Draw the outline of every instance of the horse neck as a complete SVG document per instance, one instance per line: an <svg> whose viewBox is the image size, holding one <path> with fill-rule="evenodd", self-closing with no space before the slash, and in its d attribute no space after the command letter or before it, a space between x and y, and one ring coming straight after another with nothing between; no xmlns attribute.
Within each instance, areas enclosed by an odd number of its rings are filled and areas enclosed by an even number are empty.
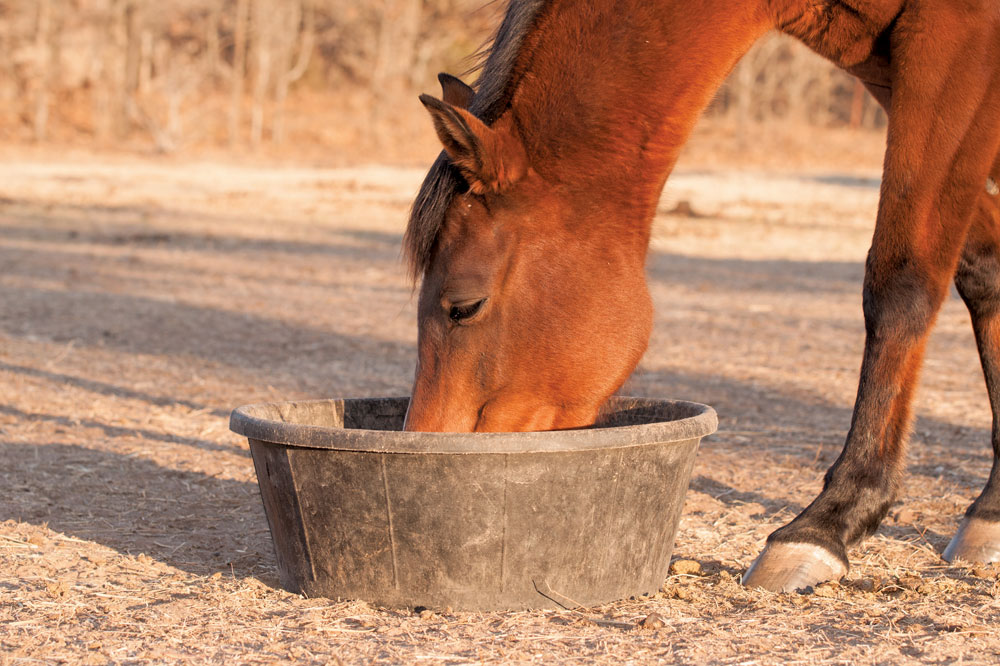
<svg viewBox="0 0 1000 666"><path fill-rule="evenodd" d="M648 231L659 194L684 142L700 114L735 63L771 25L765 0L708 0L691 4L690 0L603 0L587 3L586 10L570 0L552 0L537 18L535 28L526 38L515 68L516 85L510 104L534 168L549 181L562 187L582 211L599 211L605 226L615 218L645 228L639 239L644 253ZM611 204L625 209L609 216Z"/></svg>

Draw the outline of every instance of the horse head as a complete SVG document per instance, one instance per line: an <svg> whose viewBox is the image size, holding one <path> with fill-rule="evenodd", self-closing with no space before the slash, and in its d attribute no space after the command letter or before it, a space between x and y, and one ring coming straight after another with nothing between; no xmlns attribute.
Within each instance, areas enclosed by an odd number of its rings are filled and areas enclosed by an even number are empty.
<svg viewBox="0 0 1000 666"><path fill-rule="evenodd" d="M421 96L444 148L442 169L451 169L457 182L423 264L418 309L418 361L406 429L429 431L528 431L587 426L594 422L603 403L625 382L646 349L652 325L652 306L643 275L644 253L625 252L592 228L595 218L609 213L577 201L573 190L544 176L544 166L533 163L510 110L488 125L466 108L473 93L454 77L441 76L445 100Z"/></svg>

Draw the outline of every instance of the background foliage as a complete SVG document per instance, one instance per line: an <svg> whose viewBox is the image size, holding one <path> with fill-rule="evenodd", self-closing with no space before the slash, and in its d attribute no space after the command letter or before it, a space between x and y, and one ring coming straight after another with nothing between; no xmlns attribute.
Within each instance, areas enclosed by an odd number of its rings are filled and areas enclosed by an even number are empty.
<svg viewBox="0 0 1000 666"><path fill-rule="evenodd" d="M467 72L471 56L487 39L505 3L480 0L67 0L0 0L0 142L66 143L95 147L151 149L168 153L199 145L239 150L301 145L380 150L386 160L404 154L407 140L426 124L414 95L436 88L437 71ZM737 67L708 112L709 119L740 124L780 121L812 126L878 127L884 122L880 110L853 79L787 38L772 34L759 42Z"/></svg>

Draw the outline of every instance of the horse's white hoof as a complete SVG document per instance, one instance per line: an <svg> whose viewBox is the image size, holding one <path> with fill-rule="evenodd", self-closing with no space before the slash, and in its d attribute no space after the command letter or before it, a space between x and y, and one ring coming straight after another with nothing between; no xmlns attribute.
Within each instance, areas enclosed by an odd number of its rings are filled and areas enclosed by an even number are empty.
<svg viewBox="0 0 1000 666"><path fill-rule="evenodd" d="M758 587L777 592L791 592L816 585L829 580L837 580L847 574L847 566L837 557L818 545L806 543L773 543L767 545L755 561L742 577L742 584L747 588Z"/></svg>
<svg viewBox="0 0 1000 666"><path fill-rule="evenodd" d="M974 518L964 518L958 530L945 550L942 556L944 560L950 563L959 560L978 563L987 563L1000 561L1000 523Z"/></svg>

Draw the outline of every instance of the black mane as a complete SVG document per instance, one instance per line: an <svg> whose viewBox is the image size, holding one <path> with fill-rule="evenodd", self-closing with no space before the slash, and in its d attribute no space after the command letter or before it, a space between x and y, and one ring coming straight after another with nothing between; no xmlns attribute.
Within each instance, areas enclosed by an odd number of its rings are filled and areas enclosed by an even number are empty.
<svg viewBox="0 0 1000 666"><path fill-rule="evenodd" d="M503 20L489 46L483 51L479 77L475 85L476 92L469 110L487 124L491 124L508 108L513 89L514 67L523 42L548 0L510 0ZM431 167L419 191L412 207L403 243L411 273L414 279L420 278L427 269L434 243L454 194L466 190L467 184L442 151Z"/></svg>

